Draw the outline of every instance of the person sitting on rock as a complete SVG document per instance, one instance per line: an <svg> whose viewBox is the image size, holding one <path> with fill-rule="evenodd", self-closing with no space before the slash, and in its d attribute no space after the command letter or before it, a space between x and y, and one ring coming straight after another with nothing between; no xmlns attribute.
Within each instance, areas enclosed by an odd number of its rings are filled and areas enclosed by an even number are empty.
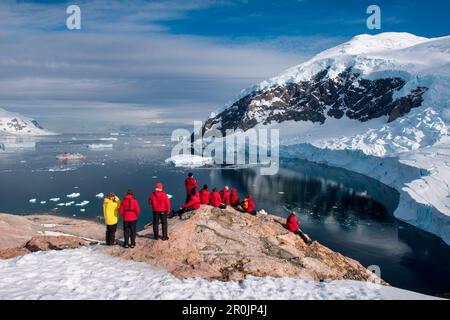
<svg viewBox="0 0 450 320"><path fill-rule="evenodd" d="M200 201L202 205L209 205L210 203L210 192L208 190L208 186L206 185L204 185L202 190L200 192Z"/></svg>
<svg viewBox="0 0 450 320"><path fill-rule="evenodd" d="M111 246L115 244L115 235L119 218L119 211L121 204L120 199L111 191L104 200L103 205L103 211L106 227L106 245Z"/></svg>
<svg viewBox="0 0 450 320"><path fill-rule="evenodd" d="M185 203L186 203L189 201L190 197L190 193L192 189L196 189L198 187L198 183L197 182L194 178L193 173L189 173L187 178L185 179L185 183L186 191L187 195Z"/></svg>
<svg viewBox="0 0 450 320"><path fill-rule="evenodd" d="M189 212L192 212L199 209L201 205L200 200L200 196L199 192L196 191L196 189L191 189L190 200L184 205L183 205L181 209L177 211L172 211L172 214L170 218L172 218L176 215L178 215L180 219L182 219L182 215Z"/></svg>
<svg viewBox="0 0 450 320"><path fill-rule="evenodd" d="M210 205L213 207L219 208L223 209L226 208L226 205L222 203L222 199L218 191L217 192L217 188L214 188L210 195Z"/></svg>
<svg viewBox="0 0 450 320"><path fill-rule="evenodd" d="M230 201L229 190L228 186L225 186L220 192L221 199L221 203L225 205L226 206L230 204Z"/></svg>
<svg viewBox="0 0 450 320"><path fill-rule="evenodd" d="M296 212L291 212L287 219L286 226L287 229L295 234L300 236L305 243L310 244L312 241L308 235L302 232L302 230L300 229L298 221L296 217Z"/></svg>
<svg viewBox="0 0 450 320"><path fill-rule="evenodd" d="M239 210L256 216L255 205L252 198L250 194L242 201Z"/></svg>
<svg viewBox="0 0 450 320"><path fill-rule="evenodd" d="M120 215L123 216L124 241L124 248L130 248L128 247L134 248L136 245L136 227L137 219L140 213L140 209L139 205L137 201L134 197L133 190L129 189L121 204L120 209Z"/></svg>
<svg viewBox="0 0 450 320"><path fill-rule="evenodd" d="M161 220L162 228L162 240L168 240L168 230L167 219L170 209L171 204L167 194L163 190L163 186L161 183L157 183L154 190L148 200L149 205L153 207L153 223L154 239L157 240L159 239L159 223Z"/></svg>
<svg viewBox="0 0 450 320"><path fill-rule="evenodd" d="M232 188L231 190L230 199L230 205L234 208L238 207L240 203L240 200L238 195L237 192L236 188Z"/></svg>

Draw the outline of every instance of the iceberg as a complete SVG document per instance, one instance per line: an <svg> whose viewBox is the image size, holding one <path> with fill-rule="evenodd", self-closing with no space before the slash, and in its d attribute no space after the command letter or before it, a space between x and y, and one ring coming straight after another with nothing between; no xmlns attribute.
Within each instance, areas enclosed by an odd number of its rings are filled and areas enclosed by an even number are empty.
<svg viewBox="0 0 450 320"><path fill-rule="evenodd" d="M202 167L206 165L213 165L214 161L212 157L204 157L196 155L192 155L188 154L190 155L180 155L172 156L172 157L165 160L165 163L174 165L176 167L186 167L191 168Z"/></svg>

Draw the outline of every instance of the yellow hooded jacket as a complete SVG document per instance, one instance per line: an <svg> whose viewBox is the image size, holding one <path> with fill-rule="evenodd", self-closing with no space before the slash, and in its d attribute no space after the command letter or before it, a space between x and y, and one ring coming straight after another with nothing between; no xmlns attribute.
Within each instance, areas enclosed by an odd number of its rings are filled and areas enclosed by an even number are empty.
<svg viewBox="0 0 450 320"><path fill-rule="evenodd" d="M106 225L114 225L118 223L119 217L119 210L121 203L120 199L116 196L114 201L107 197L105 197L103 205L103 212Z"/></svg>

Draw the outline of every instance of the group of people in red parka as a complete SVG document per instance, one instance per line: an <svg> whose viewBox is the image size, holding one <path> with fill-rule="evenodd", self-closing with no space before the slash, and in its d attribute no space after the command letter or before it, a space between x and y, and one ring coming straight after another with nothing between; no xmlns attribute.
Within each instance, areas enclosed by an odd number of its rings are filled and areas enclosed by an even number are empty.
<svg viewBox="0 0 450 320"><path fill-rule="evenodd" d="M169 197L164 191L162 183L157 183L148 200L148 204L153 208L153 232L155 241L160 239L164 241L169 240L168 233L168 219L177 216L182 219L183 214L194 211L199 209L201 205L208 205L223 209L230 206L242 212L256 215L255 206L251 195L247 195L241 202L235 187L230 190L227 185L219 192L216 187L209 191L207 185L203 186L202 190L197 191L198 184L191 172L185 180L186 195L187 193L185 204L177 211L171 210L171 203ZM128 191L120 205L120 215L123 216L124 224L124 248L134 248L136 244L136 222L137 218L140 213L140 208L138 203L134 197L132 189ZM291 213L287 219L286 228L300 236L306 243L310 243L311 239L301 231L294 213ZM159 236L159 225L162 224L162 237ZM107 233L112 230L107 230Z"/></svg>
<svg viewBox="0 0 450 320"><path fill-rule="evenodd" d="M170 218L178 215L181 218L184 213L194 211L200 208L201 205L208 205L224 209L229 205L241 211L256 215L255 205L250 194L240 202L240 201L236 188L231 188L231 194L227 185L219 192L216 187L209 191L207 185L204 185L201 191L197 191L198 184L192 173L189 173L187 178L185 180L185 186L187 195L185 203L179 211L172 211Z"/></svg>

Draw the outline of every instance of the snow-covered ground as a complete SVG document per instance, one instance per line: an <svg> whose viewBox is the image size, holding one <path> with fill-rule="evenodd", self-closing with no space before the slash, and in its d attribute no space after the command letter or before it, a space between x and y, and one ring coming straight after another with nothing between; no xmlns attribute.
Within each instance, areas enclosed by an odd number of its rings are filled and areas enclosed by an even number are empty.
<svg viewBox="0 0 450 320"><path fill-rule="evenodd" d="M391 287L384 287L369 283L348 280L324 282L305 281L291 278L249 277L241 282L207 281L199 278L182 280L176 278L166 271L141 263L119 259L96 252L94 248L82 248L73 250L39 252L8 260L0 260L0 299L127 299L131 300L144 299L178 299L182 300L197 299L435 299L432 297Z"/></svg>

